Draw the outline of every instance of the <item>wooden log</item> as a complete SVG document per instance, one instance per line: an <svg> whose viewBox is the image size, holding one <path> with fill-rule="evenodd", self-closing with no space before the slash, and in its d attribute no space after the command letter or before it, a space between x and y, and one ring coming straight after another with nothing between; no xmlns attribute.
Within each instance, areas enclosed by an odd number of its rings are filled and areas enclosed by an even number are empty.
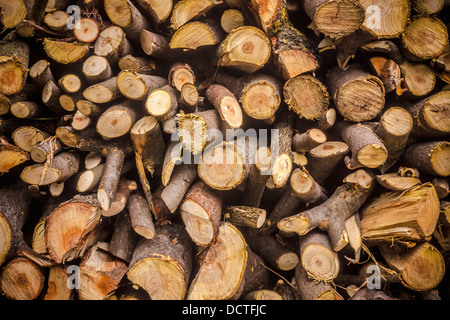
<svg viewBox="0 0 450 320"><path fill-rule="evenodd" d="M447 5L446 1L441 0L435 1L422 0L418 0L413 3L413 7L415 11L422 14L426 14L430 15L435 14L442 10L442 8L446 5Z"/></svg>
<svg viewBox="0 0 450 320"><path fill-rule="evenodd" d="M130 70L123 70L118 74L117 79L117 85L119 90L123 95L129 99L136 100L143 100L147 97L148 93L155 89L160 88L167 84L167 80L159 76L152 75L140 74Z"/></svg>
<svg viewBox="0 0 450 320"><path fill-rule="evenodd" d="M421 59L429 59L437 57L443 52L448 43L448 31L444 23L438 18L430 16L419 16L411 20L408 24L401 38L404 48L414 56Z"/></svg>
<svg viewBox="0 0 450 320"><path fill-rule="evenodd" d="M46 139L50 135L47 133L42 131L37 128L29 126L21 126L13 131L11 135L12 140L13 140L15 145L16 145L25 151L30 152L33 147L38 143Z"/></svg>
<svg viewBox="0 0 450 320"><path fill-rule="evenodd" d="M146 98L145 102L145 106L149 114L155 117L159 121L164 121L174 116L178 109L178 94L176 89L167 84L162 87L150 90Z"/></svg>
<svg viewBox="0 0 450 320"><path fill-rule="evenodd" d="M424 242L410 249L406 249L399 246L398 245L393 247L386 245L380 247L383 256L389 266L399 273L402 284L408 288L418 291L423 291L435 288L441 281L445 272L445 267L444 260L441 254L434 246L427 242ZM425 265L427 266L427 271L420 267Z"/></svg>
<svg viewBox="0 0 450 320"><path fill-rule="evenodd" d="M55 182L62 182L70 178L78 172L80 161L79 155L73 152L62 152L52 158L51 162L42 164L35 164L25 167L20 174L20 178L26 183L34 185L48 185Z"/></svg>
<svg viewBox="0 0 450 320"><path fill-rule="evenodd" d="M39 163L43 163L47 161L48 157L52 158L54 156L59 153L62 149L62 144L56 136L52 136L42 141L37 143L30 151L30 156L33 161Z"/></svg>
<svg viewBox="0 0 450 320"><path fill-rule="evenodd" d="M218 65L222 67L227 67L249 73L253 73L263 67L269 59L271 52L271 47L269 39L261 29L251 26L242 26L231 31L223 41L219 44L217 53L218 61Z"/></svg>
<svg viewBox="0 0 450 320"><path fill-rule="evenodd" d="M437 176L443 176L445 177L450 175L450 169L448 160L450 147L450 143L446 141L431 141L427 142L416 143L408 146L403 155L403 161L406 166L416 168L421 172Z"/></svg>
<svg viewBox="0 0 450 320"><path fill-rule="evenodd" d="M211 84L205 92L205 96L208 100L215 108L219 114L221 118L225 123L227 127L234 129L240 128L243 124L243 117L242 110L237 100L233 94L225 87L221 85L217 84Z"/></svg>
<svg viewBox="0 0 450 320"><path fill-rule="evenodd" d="M127 265L122 261L118 259L105 250L101 248L100 242L92 247L81 262L80 267L79 284L78 295L81 300L103 300L112 294L117 289L122 278L125 274L127 270Z"/></svg>
<svg viewBox="0 0 450 320"><path fill-rule="evenodd" d="M119 181L116 191L112 199L111 198L111 203L108 210L102 210L101 212L102 216L109 217L116 215L120 213L125 209L130 193L137 189L137 183L132 180L128 180L122 177ZM121 173L125 175L126 171L131 171L127 167L132 165L132 162L127 161L122 168Z"/></svg>
<svg viewBox="0 0 450 320"><path fill-rule="evenodd" d="M121 149L116 147L112 147L107 149L106 153L106 157L105 166L103 172L102 178L99 184L97 192L97 199L101 207L104 211L108 211L111 205L119 184L121 171L123 166L125 157L125 152Z"/></svg>
<svg viewBox="0 0 450 320"><path fill-rule="evenodd" d="M118 61L120 57L124 56L133 52L133 48L128 40L124 31L119 25L113 25L108 27L101 31L94 45L94 54L100 56L107 58L110 63L114 63Z"/></svg>
<svg viewBox="0 0 450 320"><path fill-rule="evenodd" d="M222 28L226 33L230 33L231 31L244 25L245 21L245 20L244 16L240 10L234 9L228 9L224 11L223 12L220 19L220 24Z"/></svg>
<svg viewBox="0 0 450 320"><path fill-rule="evenodd" d="M4 173L26 161L29 160L30 156L27 152L16 146L10 143L4 138L0 136L0 173Z"/></svg>
<svg viewBox="0 0 450 320"><path fill-rule="evenodd" d="M187 63L175 62L171 66L168 72L168 84L174 87L180 92L182 87L186 82L187 83L195 84L196 80L195 74L191 66Z"/></svg>
<svg viewBox="0 0 450 320"><path fill-rule="evenodd" d="M24 257L16 257L7 263L2 269L0 276L0 289L3 295L4 295L11 300L32 300L37 299L43 288L45 280L44 270L32 261Z"/></svg>
<svg viewBox="0 0 450 320"><path fill-rule="evenodd" d="M297 152L304 153L309 151L313 149L326 141L327 137L321 130L313 128L314 129L310 129L303 133L296 132L293 137L292 145L292 149Z"/></svg>
<svg viewBox="0 0 450 320"><path fill-rule="evenodd" d="M345 229L345 221L361 207L370 194L373 189L373 178L365 171L360 169L347 176L344 180L344 184L336 189L332 196L325 202L315 207L287 218L282 219L277 223L277 227L282 231L287 232L294 232L302 236L317 227L323 230L327 231L333 251L340 251L348 242L347 233Z"/></svg>
<svg viewBox="0 0 450 320"><path fill-rule="evenodd" d="M222 203L221 194L206 185L203 181L199 181L190 187L180 205L180 215L186 227L186 230L193 242L201 246L207 246L216 241L218 235L222 212Z"/></svg>
<svg viewBox="0 0 450 320"><path fill-rule="evenodd" d="M27 13L27 7L24 1L22 0L10 2L4 0L0 2L3 13L0 17L1 22L5 29L13 28L20 24L26 17Z"/></svg>
<svg viewBox="0 0 450 320"><path fill-rule="evenodd" d="M183 0L176 3L172 11L170 21L171 22L170 26L173 30L177 30L188 22L196 18L198 18L206 14L210 10L218 5L224 2L220 0L199 0L201 1L193 0Z"/></svg>
<svg viewBox="0 0 450 320"><path fill-rule="evenodd" d="M342 1L312 0L308 0L304 2L304 10L320 32L332 38L339 38L351 34L361 27L364 21L365 15L365 11L360 3L352 0Z"/></svg>
<svg viewBox="0 0 450 320"><path fill-rule="evenodd" d="M44 48L48 56L48 57L62 64L67 64L74 63L82 59L86 55L89 50L89 46L87 44L75 42L67 42L61 41L57 39L46 38L43 40Z"/></svg>
<svg viewBox="0 0 450 320"><path fill-rule="evenodd" d="M340 265L338 257L331 247L327 234L324 233L318 230L315 230L305 235L299 237L300 257L301 264L303 268L307 273L310 278L316 281L320 281L329 282L336 278L340 270Z"/></svg>
<svg viewBox="0 0 450 320"><path fill-rule="evenodd" d="M28 75L28 69L30 49L29 45L24 42L16 40L18 41L6 42L0 45L0 93L6 95L12 95L22 90Z"/></svg>
<svg viewBox="0 0 450 320"><path fill-rule="evenodd" d="M90 117L94 117L99 116L106 110L107 106L107 105L100 106L88 100L81 99L76 102L77 111L81 112L84 115Z"/></svg>
<svg viewBox="0 0 450 320"><path fill-rule="evenodd" d="M409 189L421 183L419 179L412 177L402 177L397 173L386 173L381 175L377 175L376 178L380 185L390 190L395 191L404 191Z"/></svg>
<svg viewBox="0 0 450 320"><path fill-rule="evenodd" d="M380 113L384 106L385 102L385 93L383 84L380 79L361 70L357 65L353 64L344 71L337 67L334 68L327 73L327 83L331 97L333 98L336 108L345 120L355 122L368 121L373 119Z"/></svg>
<svg viewBox="0 0 450 320"><path fill-rule="evenodd" d="M68 31L68 27L67 29L69 18L69 14L66 12L62 10L56 10L46 14L44 18L44 22L46 26L55 31L63 33Z"/></svg>
<svg viewBox="0 0 450 320"><path fill-rule="evenodd" d="M125 211L118 215L116 220L114 224L114 229L109 243L108 250L111 254L127 263L131 262L132 255L136 245L138 239L138 235L134 231L131 226L130 217L129 213ZM124 274L126 271L125 267Z"/></svg>
<svg viewBox="0 0 450 320"><path fill-rule="evenodd" d="M139 57L130 55L132 54L128 54L119 58L118 64L119 70L131 70L141 74L153 74L157 71L157 67L156 62L152 60L145 57Z"/></svg>
<svg viewBox="0 0 450 320"><path fill-rule="evenodd" d="M99 164L99 165L93 168L85 170L80 174L76 184L76 188L78 192L94 191L94 190L98 185L100 181L103 174L104 168L104 164Z"/></svg>
<svg viewBox="0 0 450 320"><path fill-rule="evenodd" d="M223 39L222 34L219 26L218 26L212 21L205 22L197 21L193 21L185 24L178 29L176 31L172 36L169 45L170 49L195 50L202 47L217 45Z"/></svg>
<svg viewBox="0 0 450 320"><path fill-rule="evenodd" d="M72 300L72 289L67 286L68 281L70 282L69 278L69 274L66 272L66 268L59 266L51 266L50 269L47 282L47 290L43 299L46 300Z"/></svg>
<svg viewBox="0 0 450 320"><path fill-rule="evenodd" d="M293 162L292 145L293 133L294 115L291 113L284 113L278 118L273 126L273 130L278 130L277 133L271 136L271 143L270 145L273 164L272 169L271 179L277 189L281 187L288 181L293 168Z"/></svg>
<svg viewBox="0 0 450 320"><path fill-rule="evenodd" d="M100 221L99 204L95 195L82 196L78 195L71 199L60 204L46 219L44 236L48 252L53 260L60 264L83 256L97 241L98 235L96 231Z"/></svg>
<svg viewBox="0 0 450 320"><path fill-rule="evenodd" d="M147 239L154 239L156 235L156 232L151 213L148 204L146 200L143 196L138 193L132 193L128 200L128 210L130 217L130 221L132 229L139 235Z"/></svg>
<svg viewBox="0 0 450 320"><path fill-rule="evenodd" d="M182 153L182 144L177 141L171 141L167 146L163 162L162 170L161 175L161 181L163 186L166 187L170 180L174 171L176 165L181 163L182 159L181 157Z"/></svg>
<svg viewBox="0 0 450 320"><path fill-rule="evenodd" d="M138 119L138 113L133 102L129 100L119 104L113 105L104 111L97 121L96 128L97 132L105 139L110 139L120 137L128 134Z"/></svg>
<svg viewBox="0 0 450 320"><path fill-rule="evenodd" d="M156 237L150 240L141 238L136 247L127 272L127 277L133 284L138 285L147 291L152 300L175 300L184 299L187 290L191 272L192 264L192 250L190 241L186 233L180 225L172 224L173 225L156 226ZM159 285L154 285L156 280Z"/></svg>
<svg viewBox="0 0 450 320"><path fill-rule="evenodd" d="M90 86L86 88L83 92L83 96L85 99L94 103L107 103L112 101L121 96L121 94L118 88L117 81L117 77L113 77L108 79Z"/></svg>
<svg viewBox="0 0 450 320"><path fill-rule="evenodd" d="M174 55L169 44L171 40L159 34L150 31L143 28L140 33L140 38L139 38L142 50L148 55L153 57L162 58L160 59L170 60Z"/></svg>
<svg viewBox="0 0 450 320"><path fill-rule="evenodd" d="M186 194L186 193L194 182L198 175L196 166L193 164L182 163L175 167L172 176L167 184L162 191L160 196L163 201L170 212L173 213L178 209Z"/></svg>
<svg viewBox="0 0 450 320"><path fill-rule="evenodd" d="M168 19L172 11L173 7L173 1L171 0L161 2L156 0L138 0L137 2L150 16L152 21L157 25L163 22Z"/></svg>
<svg viewBox="0 0 450 320"><path fill-rule="evenodd" d="M349 147L351 151L351 159L348 155L344 158L346 165L350 169L354 169L363 167L376 168L384 164L388 157L388 152L384 144L372 130L367 126L360 124L355 124L353 125L346 123L341 131L342 137Z"/></svg>
<svg viewBox="0 0 450 320"><path fill-rule="evenodd" d="M95 41L99 35L100 29L98 22L93 19L87 18L81 18L76 22L73 30L74 32L74 36L80 41L86 43L91 43Z"/></svg>
<svg viewBox="0 0 450 320"><path fill-rule="evenodd" d="M36 86L43 87L47 82L51 80L51 81L55 82L52 72L50 68L50 64L51 63L46 60L42 59L33 64L30 69L29 75L32 81Z"/></svg>
<svg viewBox="0 0 450 320"><path fill-rule="evenodd" d="M50 80L45 83L45 84L42 91L42 95L41 98L43 103L54 113L58 115L66 114L68 112L61 106L60 101L60 97L62 93L61 89L58 87L56 83L51 80Z"/></svg>
<svg viewBox="0 0 450 320"><path fill-rule="evenodd" d="M439 199L433 186L431 183L425 183L404 191L394 192L389 192L378 198L361 210L361 225L362 235L364 239L374 239L389 240L393 239L410 240L415 240L424 239L432 234L435 229L436 223L439 216ZM392 211L393 207L396 210Z"/></svg>
<svg viewBox="0 0 450 320"><path fill-rule="evenodd" d="M9 259L15 256L16 252L23 242L21 229L25 223L28 214L31 201L31 196L27 189L25 184L19 182L8 186L2 186L0 196L2 200L0 203L0 254L0 264Z"/></svg>
<svg viewBox="0 0 450 320"><path fill-rule="evenodd" d="M252 207L239 205L237 206L228 206L224 208L223 215L225 220L237 226L244 226L258 229L262 226L265 221L266 217L266 210L256 207Z"/></svg>
<svg viewBox="0 0 450 320"><path fill-rule="evenodd" d="M113 75L112 70L108 61L106 57L97 55L92 55L83 62L82 72L87 81L92 84L104 81L110 79Z"/></svg>
<svg viewBox="0 0 450 320"><path fill-rule="evenodd" d="M295 269L295 282L298 288L302 288L299 290L299 294L302 300L341 300L336 293L331 285L325 282L319 282L309 278L307 273L300 263L299 263Z"/></svg>
<svg viewBox="0 0 450 320"><path fill-rule="evenodd" d="M71 124L72 128L79 131L87 128L91 125L92 121L91 122L91 117L87 116L79 111L80 110L76 110L73 116Z"/></svg>

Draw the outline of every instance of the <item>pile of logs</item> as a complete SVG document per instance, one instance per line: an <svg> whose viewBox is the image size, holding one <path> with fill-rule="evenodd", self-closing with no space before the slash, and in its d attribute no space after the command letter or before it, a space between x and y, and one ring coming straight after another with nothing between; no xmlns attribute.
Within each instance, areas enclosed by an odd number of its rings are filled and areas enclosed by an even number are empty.
<svg viewBox="0 0 450 320"><path fill-rule="evenodd" d="M0 0L2 27L0 49L0 290L6 299L149 299L342 300L449 299L450 227L449 183L450 169L450 48L448 44L449 2L417 0L178 0Z"/></svg>

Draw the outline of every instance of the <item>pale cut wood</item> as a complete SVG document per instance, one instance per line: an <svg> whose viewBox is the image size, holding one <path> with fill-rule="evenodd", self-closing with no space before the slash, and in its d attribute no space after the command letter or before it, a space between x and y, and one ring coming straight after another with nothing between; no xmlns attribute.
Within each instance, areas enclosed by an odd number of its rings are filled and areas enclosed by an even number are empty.
<svg viewBox="0 0 450 320"><path fill-rule="evenodd" d="M156 0L138 0L137 3L151 16L153 23L159 24L163 22L168 19L172 11L173 7L173 1L171 0L160 1Z"/></svg>
<svg viewBox="0 0 450 320"><path fill-rule="evenodd" d="M192 20L206 14L209 10L224 2L221 0L181 0L174 5L171 15L171 28L176 30L191 20Z"/></svg>
<svg viewBox="0 0 450 320"><path fill-rule="evenodd" d="M200 47L207 46L217 45L222 39L221 32L218 27L214 24L207 22L194 21L187 23L178 29L173 35L170 41L169 45L171 49L195 50Z"/></svg>

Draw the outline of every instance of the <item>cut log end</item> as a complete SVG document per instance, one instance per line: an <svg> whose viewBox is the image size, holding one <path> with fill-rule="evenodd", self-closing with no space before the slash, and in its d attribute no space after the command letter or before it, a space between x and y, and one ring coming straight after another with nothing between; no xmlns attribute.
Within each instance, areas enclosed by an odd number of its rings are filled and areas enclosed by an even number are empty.
<svg viewBox="0 0 450 320"><path fill-rule="evenodd" d="M97 38L99 34L100 29L98 24L95 20L88 18L82 18L77 21L74 27L74 34L77 39L82 42L89 43L94 42Z"/></svg>
<svg viewBox="0 0 450 320"><path fill-rule="evenodd" d="M302 265L308 273L314 280L321 281L330 281L334 279L339 272L339 261L337 256L334 252L320 244L312 243L307 246L302 252L301 257Z"/></svg>

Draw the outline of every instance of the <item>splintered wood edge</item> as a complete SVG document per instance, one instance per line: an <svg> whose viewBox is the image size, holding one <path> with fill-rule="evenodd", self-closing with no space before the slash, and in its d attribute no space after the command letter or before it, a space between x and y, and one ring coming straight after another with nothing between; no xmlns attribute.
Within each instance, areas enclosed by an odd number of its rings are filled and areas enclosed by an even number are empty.
<svg viewBox="0 0 450 320"><path fill-rule="evenodd" d="M154 255L156 256L143 259L138 262L128 270L127 275L128 278L132 283L141 287L148 292L152 300L168 299L173 300L179 300L184 299L186 293L187 285L184 278L184 272L181 265L175 260L170 257L163 255Z"/></svg>

